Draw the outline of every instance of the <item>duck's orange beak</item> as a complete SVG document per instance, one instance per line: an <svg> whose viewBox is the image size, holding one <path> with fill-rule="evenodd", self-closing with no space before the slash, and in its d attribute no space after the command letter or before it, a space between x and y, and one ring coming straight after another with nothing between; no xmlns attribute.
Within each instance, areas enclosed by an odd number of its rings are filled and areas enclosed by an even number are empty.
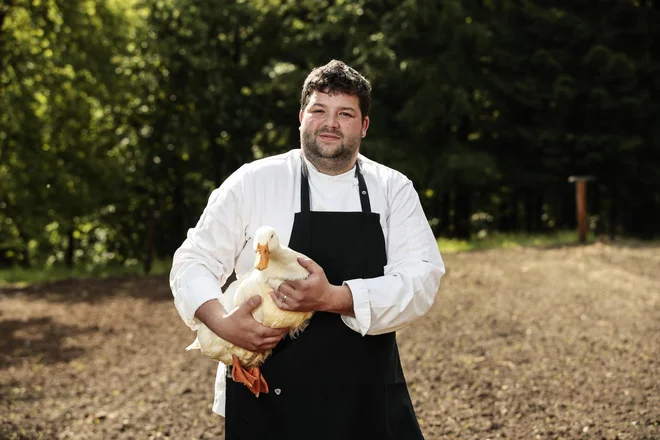
<svg viewBox="0 0 660 440"><path fill-rule="evenodd" d="M269 252L268 245L267 243L264 245L257 244L257 252L255 262L255 268L261 271L267 268L269 263Z"/></svg>

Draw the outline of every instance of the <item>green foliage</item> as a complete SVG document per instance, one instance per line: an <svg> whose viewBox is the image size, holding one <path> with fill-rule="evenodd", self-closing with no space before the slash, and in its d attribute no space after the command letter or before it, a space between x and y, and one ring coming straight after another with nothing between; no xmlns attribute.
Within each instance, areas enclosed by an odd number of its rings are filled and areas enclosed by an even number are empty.
<svg viewBox="0 0 660 440"><path fill-rule="evenodd" d="M112 264L107 266L97 266L92 269L87 269L75 268L71 269L61 265L40 269L33 268L29 269L20 267L0 268L0 286L11 286L21 288L33 284L71 279L102 278L123 277L143 274L141 266L137 264L128 266ZM155 261L151 273L154 275L164 275L168 274L171 267L171 259L163 259Z"/></svg>
<svg viewBox="0 0 660 440"><path fill-rule="evenodd" d="M126 90L125 85L115 79L114 67L110 61L126 41L125 31L129 24L124 16L128 4L85 2L50 1L14 1L5 6L1 32L4 44L0 50L2 59L0 107L8 110L0 115L0 164L0 205L2 209L1 222L10 227L0 229L0 241L6 249L25 264L29 264L29 255L48 255L52 249L46 225L57 222L73 234L78 217L95 215L112 197L112 185L121 178L123 170L106 155L116 142L113 108L123 105L120 92Z"/></svg>
<svg viewBox="0 0 660 440"><path fill-rule="evenodd" d="M523 1L319 0L109 0L68 2L64 0L4 0L0 12L0 265L19 264L87 271L109 266L153 268L154 261L171 256L200 214L212 190L243 163L297 147L300 86L310 69L337 57L365 74L374 88L370 132L363 144L363 154L400 170L413 180L435 233L474 245L477 231L526 231L530 233L570 229L575 227L574 189L566 178L580 173L597 177L589 185L590 223L595 233L626 234L648 238L658 234L657 219L660 215L660 134L656 122L660 113L659 13L657 2L609 1L592 3Z"/></svg>
<svg viewBox="0 0 660 440"><path fill-rule="evenodd" d="M578 236L576 231L562 231L560 230L542 234L529 234L520 232L514 233L504 233L496 232L491 234L482 230L481 233L474 234L470 240L465 240L453 238L439 238L437 241L441 253L451 253L484 249L507 248L538 247L551 247L567 245L571 245L578 242ZM596 238L593 234L589 234L587 238L587 243L594 243Z"/></svg>

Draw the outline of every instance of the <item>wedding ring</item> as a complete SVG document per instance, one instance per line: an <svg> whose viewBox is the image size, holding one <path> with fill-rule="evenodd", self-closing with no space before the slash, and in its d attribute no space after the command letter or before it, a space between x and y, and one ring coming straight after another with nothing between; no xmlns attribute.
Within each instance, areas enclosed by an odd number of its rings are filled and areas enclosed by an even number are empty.
<svg viewBox="0 0 660 440"><path fill-rule="evenodd" d="M286 302L288 298L288 295L285 294L282 300L283 303L287 303Z"/></svg>

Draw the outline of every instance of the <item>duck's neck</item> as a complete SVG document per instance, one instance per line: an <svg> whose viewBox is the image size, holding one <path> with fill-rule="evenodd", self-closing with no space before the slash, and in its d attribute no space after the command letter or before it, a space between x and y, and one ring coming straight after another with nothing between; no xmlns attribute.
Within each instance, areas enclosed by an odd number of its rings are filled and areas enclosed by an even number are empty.
<svg viewBox="0 0 660 440"><path fill-rule="evenodd" d="M290 252L286 252L281 246L276 248L271 251L270 261L272 261L275 265L279 266L288 264L295 259L295 254Z"/></svg>

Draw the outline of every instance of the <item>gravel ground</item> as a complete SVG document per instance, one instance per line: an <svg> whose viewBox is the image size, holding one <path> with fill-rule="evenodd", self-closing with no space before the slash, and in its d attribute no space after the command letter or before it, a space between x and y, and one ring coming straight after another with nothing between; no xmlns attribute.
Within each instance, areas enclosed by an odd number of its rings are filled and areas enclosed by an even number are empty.
<svg viewBox="0 0 660 440"><path fill-rule="evenodd" d="M398 333L402 361L420 423L427 439L660 439L660 247L601 244L544 249L522 248L444 254L448 271L433 309L424 317ZM223 439L224 420L211 411L216 364L198 353L183 350L195 337L181 321L174 308L166 276L154 276L125 279L66 281L19 289L0 287L0 439Z"/></svg>

